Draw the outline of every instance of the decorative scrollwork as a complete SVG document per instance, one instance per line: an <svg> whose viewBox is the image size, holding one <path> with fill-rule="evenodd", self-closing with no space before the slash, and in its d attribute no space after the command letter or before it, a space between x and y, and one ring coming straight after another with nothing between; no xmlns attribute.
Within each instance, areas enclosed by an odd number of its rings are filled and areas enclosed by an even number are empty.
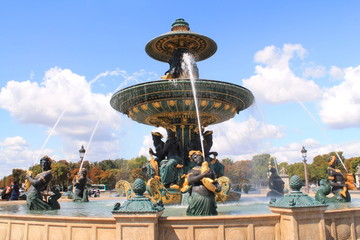
<svg viewBox="0 0 360 240"><path fill-rule="evenodd" d="M120 194L122 196L126 196L127 200L128 199L132 197L136 195L135 194L132 189L131 184L125 180L121 180L116 183L115 188L116 192Z"/></svg>

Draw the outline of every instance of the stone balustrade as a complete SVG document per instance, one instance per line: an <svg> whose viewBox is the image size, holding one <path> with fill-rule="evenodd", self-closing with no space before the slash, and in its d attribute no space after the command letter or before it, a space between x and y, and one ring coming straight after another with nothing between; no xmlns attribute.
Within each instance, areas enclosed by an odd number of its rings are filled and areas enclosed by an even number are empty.
<svg viewBox="0 0 360 240"><path fill-rule="evenodd" d="M114 214L112 218L69 217L36 215L18 215L0 214L0 239L13 240L56 240L60 239L73 240L115 240L124 239L128 240L135 239L163 240L180 239L194 240L203 239L210 240L214 239L219 240L245 239L249 240L256 239L276 240L285 239L308 239L310 235L312 240L319 239L336 239L340 240L349 239L360 239L360 208L353 208L334 210L326 210L322 213L314 209L301 208L302 213L290 211L286 211L259 215L224 215L204 217L161 217L161 212L157 214ZM297 231L289 233L289 221ZM323 221L324 225L320 226Z"/></svg>

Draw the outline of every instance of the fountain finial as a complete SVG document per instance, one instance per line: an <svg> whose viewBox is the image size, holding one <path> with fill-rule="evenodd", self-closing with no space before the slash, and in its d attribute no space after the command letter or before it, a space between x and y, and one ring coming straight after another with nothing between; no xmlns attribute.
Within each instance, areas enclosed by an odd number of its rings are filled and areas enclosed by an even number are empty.
<svg viewBox="0 0 360 240"><path fill-rule="evenodd" d="M182 18L178 18L180 19L176 19L174 23L172 25L171 31L189 31L190 29L189 24Z"/></svg>
<svg viewBox="0 0 360 240"><path fill-rule="evenodd" d="M174 53L181 51L189 52L194 55L197 62L204 60L212 56L216 52L217 48L215 41L208 37L191 31L188 23L184 19L180 18L175 20L175 21L172 25L171 31L161 35L155 38L148 42L145 48L148 55L156 60L169 63L174 56Z"/></svg>

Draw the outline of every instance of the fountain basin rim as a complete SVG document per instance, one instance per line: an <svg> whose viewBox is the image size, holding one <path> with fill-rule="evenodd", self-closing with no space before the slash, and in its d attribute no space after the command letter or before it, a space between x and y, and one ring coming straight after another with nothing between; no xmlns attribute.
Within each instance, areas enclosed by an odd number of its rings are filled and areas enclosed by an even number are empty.
<svg viewBox="0 0 360 240"><path fill-rule="evenodd" d="M171 119L195 119L196 115L195 111L192 87L190 79L175 79L173 80L160 80L142 83L130 86L120 90L111 96L110 104L114 109L128 116L133 120L143 124L158 126L162 126L162 120L166 119L165 123L174 121ZM254 97L250 90L238 85L231 83L214 80L202 79L197 79L195 83L197 96L199 100L202 125L206 126L226 121L235 116L235 114L249 107L254 101Z"/></svg>
<svg viewBox="0 0 360 240"><path fill-rule="evenodd" d="M129 89L138 87L143 85L147 85L169 82L174 83L172 84L177 84L177 82L189 82L189 84L191 80L189 79L182 79L178 78L180 79L162 80L157 80L140 83L129 86L125 88L121 89L114 93L112 97L118 94L118 93ZM196 85L197 81L202 82L215 83L227 85L229 86L233 86L237 88L241 88L245 90L250 92L250 90L242 86L232 83L217 80L203 79L196 79L195 82Z"/></svg>

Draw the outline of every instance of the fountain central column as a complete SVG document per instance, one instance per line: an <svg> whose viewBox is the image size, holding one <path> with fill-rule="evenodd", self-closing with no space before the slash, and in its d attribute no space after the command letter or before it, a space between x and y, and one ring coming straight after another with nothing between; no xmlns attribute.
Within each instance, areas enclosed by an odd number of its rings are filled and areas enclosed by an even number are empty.
<svg viewBox="0 0 360 240"><path fill-rule="evenodd" d="M172 25L171 31L161 35L149 41L145 48L148 55L156 60L169 63L169 68L162 80L144 83L128 87L119 91L112 96L110 104L114 109L125 114L133 120L140 123L164 128L176 132L177 138L180 142L184 151L183 156L186 162L188 152L191 146L194 141L199 141L197 133L204 131L208 126L226 121L234 117L238 113L251 105L254 100L252 93L247 89L243 87L225 82L202 79L198 79L198 71L196 63L212 56L217 51L217 44L211 39L203 35L190 31L189 24L182 19L177 19ZM190 77L196 78L196 93L198 105L199 118L198 119L195 103L193 90ZM185 63L184 56L191 55L193 59L186 69L184 67Z"/></svg>

